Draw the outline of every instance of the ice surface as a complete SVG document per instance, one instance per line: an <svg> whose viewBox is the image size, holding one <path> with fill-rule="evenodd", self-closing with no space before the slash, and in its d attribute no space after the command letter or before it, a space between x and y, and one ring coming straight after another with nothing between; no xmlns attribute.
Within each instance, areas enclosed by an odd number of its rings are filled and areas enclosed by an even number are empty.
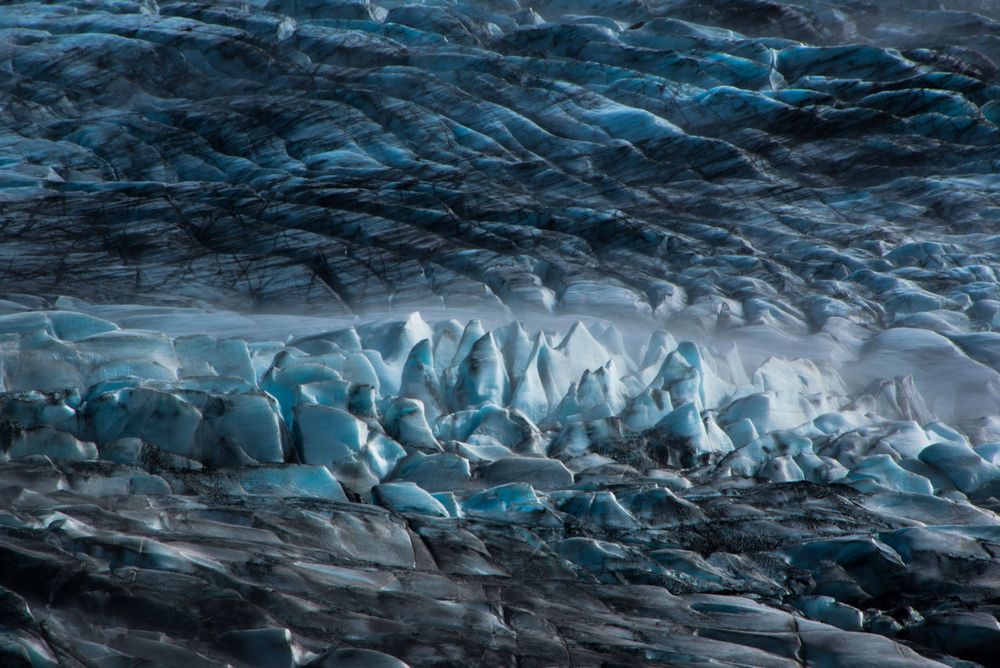
<svg viewBox="0 0 1000 668"><path fill-rule="evenodd" d="M662 332L617 337L599 323L540 333L522 322L488 329L484 322L399 320L386 331L349 327L296 339L295 346L252 346L237 338L177 337L118 328L68 341L47 332L51 318L38 320L39 333L59 342L60 357L77 383L56 391L16 390L0 396L7 466L96 467L57 475L56 486L98 499L171 498L180 493L211 493L255 498L373 503L412 519L424 534L458 536L457 520L550 530L573 525L594 533L591 537L564 535L550 545L549 555L601 581L657 582L709 592L748 586L787 591L731 554L702 557L677 532L713 521L741 521L749 532L780 536L790 565L813 571L816 585L787 600L806 618L853 634L880 627L899 635L902 622L879 621L864 611L869 599L901 585L902 569L927 568L925 555L985 554L976 528L960 549L939 534L839 533L829 539L774 525L751 505L716 502L756 486L822 485L863 495L862 506L893 526L944 522L982 527L996 522L972 500L988 499L1000 489L993 442L975 445L963 428L934 418L942 403L924 404L918 378L870 379L871 373L842 377L822 360L769 356L747 370L740 361L739 344L679 342ZM464 547L454 556L474 572L495 572L479 548ZM166 550L148 564L190 573L188 557ZM976 421L976 440L997 432L988 418ZM268 641L283 658L290 647L279 632ZM879 567L899 572L896 580L878 582ZM436 361L436 350L452 359L444 366ZM97 369L98 382L87 387L84 380ZM923 639L929 621L911 631ZM232 652L246 644L233 634ZM873 360L886 355L876 341ZM71 530L89 536L85 523Z"/></svg>
<svg viewBox="0 0 1000 668"><path fill-rule="evenodd" d="M440 2L284 0L212 3L98 0L57 3L9 2L0 7L0 249L0 665L340 666L509 665L990 665L995 664L1000 440L1000 202L998 194L1000 15L986 0L818 2L580 0Z"/></svg>

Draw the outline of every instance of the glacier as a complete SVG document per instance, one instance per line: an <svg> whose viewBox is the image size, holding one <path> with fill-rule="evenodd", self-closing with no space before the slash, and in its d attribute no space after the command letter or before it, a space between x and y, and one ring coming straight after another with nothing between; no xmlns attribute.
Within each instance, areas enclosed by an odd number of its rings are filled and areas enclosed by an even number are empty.
<svg viewBox="0 0 1000 668"><path fill-rule="evenodd" d="M626 665L681 666L991 666L1000 631L1000 140L1000 10L992 0L556 0L534 5L518 0L10 0L0 10L0 664L21 667L332 667Z"/></svg>
<svg viewBox="0 0 1000 668"><path fill-rule="evenodd" d="M843 377L829 361L771 355L755 368L745 366L732 339L677 340L670 333L590 318L543 328L502 320L426 320L418 313L355 324L320 318L310 324L288 315L284 340L241 339L255 315L203 310L209 334L174 336L126 325L135 316L150 325L148 306L92 305L75 298L75 309L11 310L0 317L5 346L0 414L2 434L4 591L26 621L9 632L9 656L53 666L83 641L102 665L121 655L158 662L170 654L211 665L398 665L464 662L481 653L492 662L604 660L658 664L798 665L805 651L820 665L855 665L893 653L897 665L932 665L949 652L982 660L991 640L982 611L995 592L1000 439L988 424L941 420L914 379L924 361L893 367L904 375L869 383ZM339 627L362 610L383 615L384 631L343 630L342 647L328 649L310 629ZM199 608L168 626L146 619L164 599ZM38 606L65 640L39 635L49 659L30 656ZM594 647L574 644L611 619L642 631L641 636L600 635ZM123 611L118 580L150 579L133 612ZM158 308L155 322L165 331L191 320L192 309ZM27 354L29 363L59 370L49 387L37 388L38 375L20 373ZM217 642L190 633L217 604ZM321 663L354 646L380 653L351 663ZM884 352L864 341L851 350L857 366ZM59 577L68 560L79 564L72 595ZM402 596L417 617L407 618L386 596ZM472 624L473 633L449 641L438 635ZM328 622L306 622L320 608Z"/></svg>

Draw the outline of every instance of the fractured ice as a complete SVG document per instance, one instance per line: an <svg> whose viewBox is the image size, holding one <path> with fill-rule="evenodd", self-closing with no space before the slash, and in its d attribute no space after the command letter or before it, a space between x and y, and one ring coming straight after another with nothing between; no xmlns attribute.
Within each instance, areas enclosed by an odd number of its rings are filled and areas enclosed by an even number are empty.
<svg viewBox="0 0 1000 668"><path fill-rule="evenodd" d="M792 665L803 646L833 666L868 660L893 648L900 665L931 665L896 640L924 651L980 657L989 636L978 617L970 640L948 620L995 595L999 522L992 511L1000 485L1000 438L986 425L969 437L966 423L940 421L911 374L872 383L844 379L829 362L775 355L748 369L732 340L679 341L664 331L625 330L593 319L560 329L454 320L427 322L418 314L271 342L128 329L85 313L52 309L0 315L4 347L0 404L7 511L3 525L50 535L46 556L28 557L29 544L9 533L0 543L12 578L37 577L66 559L86 558L88 577L150 577L162 595L191 603L191 592L164 577L205 578L220 571L250 587L278 587L267 604L246 600L248 620L220 620L230 644L199 641L178 628L178 656L239 657L266 626L269 652L301 658L319 654L323 647L285 606L324 571L295 566L295 579L240 575L250 554L326 565L338 574L325 588L415 592L418 607L449 599L448 587L487 587L475 577L490 576L519 601L544 583L516 571L525 568L569 590L523 601L525 611L476 622L511 635L504 645L484 637L408 650L390 635L366 636L362 643L418 664L486 651L496 658L550 654L543 641L510 626L520 614L539 616L527 628L566 628L566 614L544 608L579 596L627 597L636 612L616 613L622 624L657 618L698 630L686 639L647 632L639 642L605 637L587 655L679 664L698 658L757 665ZM88 605L109 620L122 613L119 604L78 602L45 613L97 646L133 653L145 623L129 614L128 632L82 621ZM467 609L456 619L438 616L413 622L424 634L466 623ZM866 343L853 351L862 366L884 353ZM10 632L11 642L28 653L29 637ZM794 642L781 636L792 618L798 626ZM58 374L22 373L26 363ZM129 541L137 535L150 542L136 552ZM448 578L417 583L438 570ZM394 514L360 512L380 505ZM118 508L120 520L96 510ZM121 319L140 308L119 307ZM562 647L564 659L582 650Z"/></svg>
<svg viewBox="0 0 1000 668"><path fill-rule="evenodd" d="M1000 234L1000 12L992 0L556 0L534 5L512 0L12 1L0 8L0 666L297 666L564 665L914 666L994 664L1000 632Z"/></svg>

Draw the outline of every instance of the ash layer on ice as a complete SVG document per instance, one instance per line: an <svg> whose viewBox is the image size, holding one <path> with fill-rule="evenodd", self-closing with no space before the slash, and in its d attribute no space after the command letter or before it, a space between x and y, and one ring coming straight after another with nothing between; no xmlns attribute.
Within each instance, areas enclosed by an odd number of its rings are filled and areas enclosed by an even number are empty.
<svg viewBox="0 0 1000 668"><path fill-rule="evenodd" d="M1000 234L1000 12L991 1L756 0L367 2L277 0L234 3L80 0L0 5L0 617L0 664L14 666L325 667L627 665L850 666L995 666L1000 593Z"/></svg>

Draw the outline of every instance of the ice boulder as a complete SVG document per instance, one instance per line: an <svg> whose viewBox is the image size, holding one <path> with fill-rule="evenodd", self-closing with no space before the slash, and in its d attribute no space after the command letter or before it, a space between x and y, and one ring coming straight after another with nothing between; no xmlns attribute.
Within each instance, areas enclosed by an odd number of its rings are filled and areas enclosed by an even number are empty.
<svg viewBox="0 0 1000 668"><path fill-rule="evenodd" d="M621 382L620 373L613 359L593 372L586 370L577 384L572 384L553 414L554 419L563 424L579 420L588 421L611 417L622 411L626 402L626 391Z"/></svg>
<svg viewBox="0 0 1000 668"><path fill-rule="evenodd" d="M621 415L624 424L633 431L640 432L652 427L673 410L669 393L660 389L650 387L631 400Z"/></svg>
<svg viewBox="0 0 1000 668"><path fill-rule="evenodd" d="M923 450L932 442L926 431L913 421L894 422L886 431L879 441L879 446L886 446L896 453L905 458L911 458L918 457Z"/></svg>
<svg viewBox="0 0 1000 668"><path fill-rule="evenodd" d="M829 596L805 596L794 601L794 605L811 619L831 625L846 631L861 632L863 628L863 613L858 609L840 602Z"/></svg>
<svg viewBox="0 0 1000 668"><path fill-rule="evenodd" d="M359 352L363 349L361 339L355 327L351 327L300 337L290 341L289 345L310 354L334 351L341 351L346 353Z"/></svg>
<svg viewBox="0 0 1000 668"><path fill-rule="evenodd" d="M118 326L111 322L83 313L59 310L61 311L37 311L0 315L0 334L28 334L43 332L62 341L76 342L92 336L118 330Z"/></svg>
<svg viewBox="0 0 1000 668"><path fill-rule="evenodd" d="M433 421L445 412L445 404L435 368L430 339L423 339L413 347L403 366L400 387L400 396L419 400L423 403L425 415L429 421Z"/></svg>
<svg viewBox="0 0 1000 668"><path fill-rule="evenodd" d="M0 418L26 426L44 425L72 433L79 431L79 417L77 412L81 399L76 390L67 392L47 392L31 391L9 392L0 394Z"/></svg>
<svg viewBox="0 0 1000 668"><path fill-rule="evenodd" d="M423 403L419 400L410 398L394 398L386 411L383 423L388 434L404 446L430 452L440 451L441 447L425 416Z"/></svg>
<svg viewBox="0 0 1000 668"><path fill-rule="evenodd" d="M301 461L305 463L325 466L333 472L338 481L355 491L366 491L380 482L365 462L366 447L370 431L366 424L352 415L339 409L312 404L299 404L295 409L294 441Z"/></svg>
<svg viewBox="0 0 1000 668"><path fill-rule="evenodd" d="M757 433L763 434L780 429L791 429L811 420L826 411L810 402L805 396L797 392L783 392L779 394L771 391L757 393L735 400L719 413L719 422L724 426L746 419L752 423Z"/></svg>
<svg viewBox="0 0 1000 668"><path fill-rule="evenodd" d="M327 468L320 466L286 464L278 466L255 466L238 469L236 476L243 489L249 494L279 496L294 496L313 497L335 501L348 501L343 489Z"/></svg>
<svg viewBox="0 0 1000 668"><path fill-rule="evenodd" d="M482 480L487 484L492 486L516 482L525 482L537 489L543 490L564 488L573 484L573 475L561 461L539 457L507 457L496 461L486 466L482 471Z"/></svg>
<svg viewBox="0 0 1000 668"><path fill-rule="evenodd" d="M141 387L126 387L121 389L103 393L85 403L82 409L82 421L85 434L99 445L112 442L124 437L135 437L171 453L195 459L195 434L203 418L198 408L175 394Z"/></svg>
<svg viewBox="0 0 1000 668"><path fill-rule="evenodd" d="M696 367L692 366L677 350L667 356L649 387L668 392L673 406L679 406L686 403L692 403L698 412L705 408L701 398L701 374Z"/></svg>
<svg viewBox="0 0 1000 668"><path fill-rule="evenodd" d="M806 479L805 475L795 458L787 455L782 455L769 460L758 470L757 476L768 480L772 482L792 482L804 480Z"/></svg>
<svg viewBox="0 0 1000 668"><path fill-rule="evenodd" d="M255 392L247 394L219 395L189 394L185 395L189 402L198 406L202 415L202 421L195 433L196 459L208 462L213 461L216 453L220 451L224 443L241 448L255 463L283 462L290 453L287 431L280 417L280 407L275 399L266 393Z"/></svg>
<svg viewBox="0 0 1000 668"><path fill-rule="evenodd" d="M889 455L874 455L865 459L844 478L845 482L857 483L867 480L871 480L886 488L898 491L919 494L933 494L934 490L930 481L926 478L901 468Z"/></svg>
<svg viewBox="0 0 1000 668"><path fill-rule="evenodd" d="M557 543L552 547L559 556L595 574L608 582L616 581L619 572L637 575L641 572L652 578L664 571L657 564L634 549L612 542L583 537L571 537Z"/></svg>
<svg viewBox="0 0 1000 668"><path fill-rule="evenodd" d="M805 480L819 484L830 483L841 479L848 474L848 469L835 460L827 457L819 456L811 452L802 452L794 457L794 461L801 471Z"/></svg>
<svg viewBox="0 0 1000 668"><path fill-rule="evenodd" d="M620 501L629 511L631 515L654 527L676 526L691 522L698 522L706 519L704 513L697 505L677 496L668 488L658 486L649 489L637 490L629 492L619 492L618 497Z"/></svg>
<svg viewBox="0 0 1000 668"><path fill-rule="evenodd" d="M439 420L435 426L436 435L442 440L454 440L463 441L475 446L501 446L522 454L541 454L546 439L530 419L517 410L504 409L487 403L481 408L455 412Z"/></svg>
<svg viewBox="0 0 1000 668"><path fill-rule="evenodd" d="M454 389L451 398L451 406L456 409L480 406L485 403L492 403L499 406L505 405L509 397L510 389L502 354L498 348L492 334L486 334L474 343L468 355L458 367Z"/></svg>
<svg viewBox="0 0 1000 668"><path fill-rule="evenodd" d="M471 480L471 473L468 460L451 453L444 453L427 455L416 451L400 461L389 478L393 481L413 482L429 492L441 492L465 489Z"/></svg>
<svg viewBox="0 0 1000 668"><path fill-rule="evenodd" d="M974 447L976 453L986 461L994 465L1000 465L1000 442L990 442Z"/></svg>
<svg viewBox="0 0 1000 668"><path fill-rule="evenodd" d="M320 363L310 361L306 358L286 367L278 366L283 362L279 358L261 380L260 387L276 399L280 405L282 420L291 428L295 419L294 410L297 400L301 395L298 387L309 384L313 390L320 391L324 388L317 388L316 383L328 383L345 380L338 371Z"/></svg>
<svg viewBox="0 0 1000 668"><path fill-rule="evenodd" d="M433 332L431 328L418 313L414 312L406 320L387 323L376 322L356 328L364 349L377 351L388 366L399 370L402 366L413 348L422 340L432 340Z"/></svg>
<svg viewBox="0 0 1000 668"><path fill-rule="evenodd" d="M681 404L659 422L652 431L658 443L657 451L662 461L672 466L683 467L693 466L702 459L721 456L733 450L732 442L722 429L718 427L710 416L701 417L694 402Z"/></svg>
<svg viewBox="0 0 1000 668"><path fill-rule="evenodd" d="M361 351L349 354L346 358L341 372L343 379L358 385L367 385L373 387L376 394L392 395L393 384L390 379L391 371L385 368L379 356L371 351ZM386 386L383 394L383 381L390 381Z"/></svg>
<svg viewBox="0 0 1000 668"><path fill-rule="evenodd" d="M98 450L93 442L79 440L69 433L46 426L37 426L15 431L7 454L13 460L35 455L41 455L56 459L79 461L98 459Z"/></svg>
<svg viewBox="0 0 1000 668"><path fill-rule="evenodd" d="M294 393L293 405L304 403L317 404L349 411L352 383L338 378L321 380L299 384L295 386Z"/></svg>
<svg viewBox="0 0 1000 668"><path fill-rule="evenodd" d="M203 334L175 338L174 344L180 363L179 376L202 376L209 375L232 376L244 379L254 387L257 381L247 343L238 339L217 339Z"/></svg>
<svg viewBox="0 0 1000 668"><path fill-rule="evenodd" d="M321 464L345 451L359 452L368 440L368 425L346 411L317 404L299 404L295 409L295 438L302 460L308 464Z"/></svg>
<svg viewBox="0 0 1000 668"><path fill-rule="evenodd" d="M377 501L386 508L401 513L411 513L441 517L449 517L450 513L437 499L414 483L410 482L398 482L394 483L383 483L373 488L373 493Z"/></svg>
<svg viewBox="0 0 1000 668"><path fill-rule="evenodd" d="M407 451L397 442L384 433L372 432L369 436L368 442L363 450L365 461L370 471L381 480L389 476L399 462L407 456Z"/></svg>
<svg viewBox="0 0 1000 668"><path fill-rule="evenodd" d="M0 343L0 368L2 372L0 389L9 391L18 390L63 390L67 388L82 388L87 386L81 376L82 361L78 352L73 344L63 342L51 335L41 332L19 336L15 335Z"/></svg>
<svg viewBox="0 0 1000 668"><path fill-rule="evenodd" d="M922 449L918 456L919 460L941 472L951 481L958 490L968 494L988 484L1000 480L1000 468L987 461L974 450L966 446L947 443L935 443Z"/></svg>
<svg viewBox="0 0 1000 668"><path fill-rule="evenodd" d="M798 462L795 458L803 454L812 452L813 442L807 437L792 431L775 431L756 439L730 453L720 462L720 466L729 468L730 472L738 475L749 476L758 475L762 467L775 458L785 456L792 457L796 467ZM790 471L794 472L790 462L783 460Z"/></svg>
<svg viewBox="0 0 1000 668"><path fill-rule="evenodd" d="M180 361L171 339L164 334L131 330L112 330L87 337L78 341L74 344L81 361L80 375L83 386L89 386L101 381L127 376L136 376L144 379L175 380L178 376Z"/></svg>
<svg viewBox="0 0 1000 668"><path fill-rule="evenodd" d="M581 521L601 527L613 529L628 529L638 527L640 523L619 502L613 493L609 491L598 492L566 492L549 496L556 503L558 510L572 515Z"/></svg>
<svg viewBox="0 0 1000 668"><path fill-rule="evenodd" d="M536 423L541 422L551 413L552 401L556 394L552 378L546 377L544 381L539 370L538 358L541 344L541 334L536 339L535 346L527 361L524 368L514 386L509 404L510 408L519 410Z"/></svg>
<svg viewBox="0 0 1000 668"><path fill-rule="evenodd" d="M531 516L545 513L547 508L541 501L530 484L524 483L511 483L484 490L469 497L462 504L463 512L468 515L487 515L500 518L506 517Z"/></svg>
<svg viewBox="0 0 1000 668"><path fill-rule="evenodd" d="M463 516L461 505L454 492L438 492L431 495L447 510L451 518L458 518Z"/></svg>
<svg viewBox="0 0 1000 668"><path fill-rule="evenodd" d="M729 437L733 444L734 448L738 449L758 439L759 435L752 421L746 418L742 418L725 426L724 430Z"/></svg>
<svg viewBox="0 0 1000 668"><path fill-rule="evenodd" d="M252 668L294 668L296 664L291 632L288 628L268 627L240 630L228 631L219 638L221 644L231 650L236 657Z"/></svg>

